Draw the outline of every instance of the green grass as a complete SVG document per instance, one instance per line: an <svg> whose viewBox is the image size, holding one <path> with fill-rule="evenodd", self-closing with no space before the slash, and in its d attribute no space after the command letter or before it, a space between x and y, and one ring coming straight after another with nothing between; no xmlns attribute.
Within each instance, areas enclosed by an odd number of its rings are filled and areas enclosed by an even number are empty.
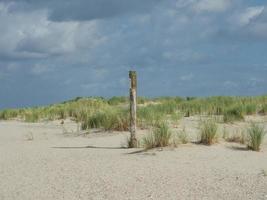
<svg viewBox="0 0 267 200"><path fill-rule="evenodd" d="M19 114L19 110L9 109L11 110L4 110L0 112L0 119L2 120L6 120L16 118Z"/></svg>
<svg viewBox="0 0 267 200"><path fill-rule="evenodd" d="M245 115L259 114L266 115L267 113L267 96L249 97L236 97L219 96L215 97L200 98L192 97L183 98L181 97L168 97L150 98L138 97L137 120L137 127L145 129L154 127L162 121L167 121L174 126L178 124L180 119L185 116L204 115L210 115L221 118L227 123L244 120ZM76 98L62 103L54 104L47 106L30 108L16 109L8 109L0 111L0 120L7 120L17 118L29 122L38 122L44 120L53 120L70 119L81 124L83 129L98 128L103 128L106 130L127 130L129 101L128 97L114 97L107 99L100 97L94 97L86 98L78 97Z"/></svg>
<svg viewBox="0 0 267 200"><path fill-rule="evenodd" d="M171 136L172 135L169 127L165 122L161 122L161 123L157 125L158 126L154 128L153 132L149 134L143 138L143 144L145 148L145 149L149 149L153 148L162 147L168 146L170 144L170 140Z"/></svg>
<svg viewBox="0 0 267 200"><path fill-rule="evenodd" d="M238 106L234 106L227 109L225 111L223 114L223 119L225 123L229 123L230 121L230 123L236 121L240 121L244 120L244 114L243 107L240 105L236 105Z"/></svg>
<svg viewBox="0 0 267 200"><path fill-rule="evenodd" d="M107 109L100 112L96 112L83 121L82 122L82 130L93 128L103 128L103 129L108 131L112 130L119 131L127 131L129 126L129 117L126 111L117 110L113 109Z"/></svg>
<svg viewBox="0 0 267 200"><path fill-rule="evenodd" d="M217 135L217 130L218 128L216 123L212 120L203 120L205 121L201 121L200 126L200 143L208 145L210 145L214 143Z"/></svg>
<svg viewBox="0 0 267 200"><path fill-rule="evenodd" d="M260 147L264 139L264 137L266 133L263 126L260 125L255 123L251 123L249 128L248 129L248 148L254 151L260 151Z"/></svg>

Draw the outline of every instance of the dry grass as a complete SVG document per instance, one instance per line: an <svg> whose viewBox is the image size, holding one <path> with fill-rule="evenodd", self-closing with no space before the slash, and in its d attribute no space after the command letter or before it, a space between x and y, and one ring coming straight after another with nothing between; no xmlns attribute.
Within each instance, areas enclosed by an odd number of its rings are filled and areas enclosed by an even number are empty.
<svg viewBox="0 0 267 200"><path fill-rule="evenodd" d="M178 130L177 136L179 140L179 142L183 144L187 144L189 142L185 127L183 127L183 129L179 131Z"/></svg>
<svg viewBox="0 0 267 200"><path fill-rule="evenodd" d="M233 128L230 130L228 130L224 127L223 139L228 142L230 142L244 144L247 142L247 138L246 134L244 130L240 128Z"/></svg>

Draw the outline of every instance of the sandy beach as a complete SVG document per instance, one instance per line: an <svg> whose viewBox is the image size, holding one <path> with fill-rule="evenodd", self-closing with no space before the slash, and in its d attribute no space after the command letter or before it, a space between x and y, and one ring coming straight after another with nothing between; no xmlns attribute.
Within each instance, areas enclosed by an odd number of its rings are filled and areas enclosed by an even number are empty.
<svg viewBox="0 0 267 200"><path fill-rule="evenodd" d="M74 200L83 199L211 199L267 199L267 146L266 140L260 152L247 151L238 144L221 142L212 146L208 146L193 144L180 145L176 148L168 148L145 151L141 149L129 149L123 148L128 133L91 133L86 136L76 133L76 123L66 122L63 129L59 122L39 123L33 124L14 121L7 122L0 122L0 200L27 200L70 199ZM188 118L184 123L190 123Z"/></svg>

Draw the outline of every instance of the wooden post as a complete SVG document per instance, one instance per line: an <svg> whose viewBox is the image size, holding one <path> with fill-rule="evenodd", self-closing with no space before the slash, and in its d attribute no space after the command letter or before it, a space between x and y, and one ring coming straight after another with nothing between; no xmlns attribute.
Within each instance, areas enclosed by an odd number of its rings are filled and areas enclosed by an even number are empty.
<svg viewBox="0 0 267 200"><path fill-rule="evenodd" d="M136 97L136 89L137 85L136 72L134 71L129 71L130 85L130 134L131 132L129 147L134 148L138 147L137 146L136 131L136 111L137 105L136 107L137 102Z"/></svg>

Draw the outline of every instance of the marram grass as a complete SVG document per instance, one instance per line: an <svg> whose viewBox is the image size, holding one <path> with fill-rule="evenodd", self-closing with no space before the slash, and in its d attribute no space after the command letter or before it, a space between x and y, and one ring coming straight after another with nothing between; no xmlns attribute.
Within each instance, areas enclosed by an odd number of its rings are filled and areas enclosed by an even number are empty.
<svg viewBox="0 0 267 200"><path fill-rule="evenodd" d="M246 115L260 114L263 115L267 114L267 96L249 97L235 97L220 96L216 97L199 98L193 97L184 98L178 97L162 97L149 99L142 97L138 97L137 124L139 128L147 128L154 127L162 121L171 121L174 125L179 123L179 119L186 116L203 115L223 116L223 120L227 123L229 122L242 121ZM98 97L83 98L79 97L72 100L57 104L47 106L30 108L16 109L8 109L0 111L0 120L20 119L29 122L38 122L44 120L60 120L68 118L81 124L83 129L98 128L103 128L106 130L127 130L126 126L128 126L128 114L129 102L128 97L113 97L109 99Z"/></svg>

